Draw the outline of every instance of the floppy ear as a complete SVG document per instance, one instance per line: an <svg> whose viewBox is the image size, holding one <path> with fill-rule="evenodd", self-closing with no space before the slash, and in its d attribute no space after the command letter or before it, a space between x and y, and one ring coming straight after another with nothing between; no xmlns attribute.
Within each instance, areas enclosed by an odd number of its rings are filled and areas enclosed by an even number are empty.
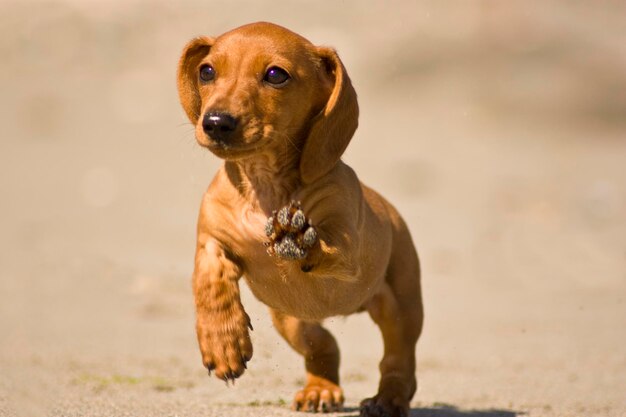
<svg viewBox="0 0 626 417"><path fill-rule="evenodd" d="M300 166L301 179L305 183L312 183L327 173L336 165L351 139L358 126L358 116L359 112L356 93L353 87L344 67L335 50L321 47L316 50L322 62L321 70L327 72L326 76L334 81L334 86L324 109L315 117L301 155Z"/></svg>
<svg viewBox="0 0 626 417"><path fill-rule="evenodd" d="M214 39L206 37L199 37L190 41L185 47L178 64L177 81L179 96L182 106L188 117L193 124L197 122L201 108L201 100L198 89L198 67L203 58L208 54L210 49L214 42Z"/></svg>

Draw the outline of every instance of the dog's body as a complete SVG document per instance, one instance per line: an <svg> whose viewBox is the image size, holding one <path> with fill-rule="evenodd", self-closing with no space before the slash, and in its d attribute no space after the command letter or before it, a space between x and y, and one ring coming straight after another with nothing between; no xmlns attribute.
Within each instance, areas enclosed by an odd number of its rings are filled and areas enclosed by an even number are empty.
<svg viewBox="0 0 626 417"><path fill-rule="evenodd" d="M303 211L313 219L328 220L324 223L319 222L315 226L320 228L326 223L338 223L346 225L340 229L343 233L349 227L352 259L346 259L345 263L334 262L324 269L317 267L308 272L303 272L298 262L282 262L268 255L263 243L268 239L263 231L268 215L262 209L241 196L236 187L228 178L225 166L221 169L205 197L200 218L200 230L207 230L216 241L229 243L229 249L240 261L241 272L257 298L270 307L305 320L318 321L331 316L345 315L364 310L368 301L385 285L384 276L391 254L392 241L399 239L404 226L396 211L382 197L360 183L351 169L340 162L334 172L326 178L325 184L318 184L314 187L303 187L293 194L284 196L282 205L291 199L303 201ZM220 213L225 210L229 215L216 217L211 213Z"/></svg>
<svg viewBox="0 0 626 417"><path fill-rule="evenodd" d="M377 396L362 402L362 416L403 416L416 389L415 368L415 347L423 321L418 259L408 229L395 209L374 191L361 184L353 171L339 159L357 127L358 110L356 96L339 58L333 50L314 46L303 38L274 24L258 23L236 29L217 38L197 38L188 44L179 63L179 90L182 104L195 128L198 142L226 160L204 197L199 218L194 284L198 339L205 367L224 380L240 377L253 353L248 332L250 321L240 302L238 280L243 275L257 298L269 306L276 328L294 349L304 356L308 383L296 396L293 408L329 411L341 408L344 396L339 386L339 352L334 338L319 324L324 318L367 310L381 329L386 351L380 366L382 376Z"/></svg>

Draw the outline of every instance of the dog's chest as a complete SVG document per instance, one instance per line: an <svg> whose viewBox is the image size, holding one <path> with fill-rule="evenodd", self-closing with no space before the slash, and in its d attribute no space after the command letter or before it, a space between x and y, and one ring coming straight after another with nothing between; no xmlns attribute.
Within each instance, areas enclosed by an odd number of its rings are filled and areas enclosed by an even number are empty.
<svg viewBox="0 0 626 417"><path fill-rule="evenodd" d="M354 294L354 285L338 281L334 279L316 276L301 271L299 262L281 260L269 255L264 244L267 238L263 232L267 217L261 213L250 211L243 211L240 217L238 239L235 250L244 267L244 276L253 294L261 301L271 307L300 318L315 320L331 316L352 313L358 306L349 305L338 300L355 299L349 296Z"/></svg>
<svg viewBox="0 0 626 417"><path fill-rule="evenodd" d="M230 243L234 252L244 265L246 269L255 268L266 269L271 267L272 263L264 244L267 239L264 231L267 218L262 212L249 209L245 209L235 215L232 222L221 225L224 234L230 235L226 240Z"/></svg>

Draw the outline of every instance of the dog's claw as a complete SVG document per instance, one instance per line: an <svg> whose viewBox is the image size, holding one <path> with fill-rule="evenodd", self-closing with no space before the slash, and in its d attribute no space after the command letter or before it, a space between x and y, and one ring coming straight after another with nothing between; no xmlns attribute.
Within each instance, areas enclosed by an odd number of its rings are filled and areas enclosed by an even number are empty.
<svg viewBox="0 0 626 417"><path fill-rule="evenodd" d="M206 366L208 373L209 377L210 376L212 375L212 371L215 369L215 365L211 363L207 364Z"/></svg>
<svg viewBox="0 0 626 417"><path fill-rule="evenodd" d="M329 411L329 407L326 401L321 401L320 404L320 408L323 413L327 413Z"/></svg>

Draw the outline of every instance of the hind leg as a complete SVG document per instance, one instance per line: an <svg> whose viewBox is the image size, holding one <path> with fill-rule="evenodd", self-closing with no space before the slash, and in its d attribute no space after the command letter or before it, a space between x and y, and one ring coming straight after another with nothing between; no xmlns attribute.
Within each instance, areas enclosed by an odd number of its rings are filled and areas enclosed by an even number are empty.
<svg viewBox="0 0 626 417"><path fill-rule="evenodd" d="M408 415L409 404L417 388L415 356L415 347L421 331L423 320L423 311L419 281L419 267L416 256L393 264L389 268L386 282L379 293L366 305L368 312L381 331L384 343L384 356L379 365L381 376L377 395L361 402L361 417L404 417Z"/></svg>
<svg viewBox="0 0 626 417"><path fill-rule="evenodd" d="M295 395L292 408L298 411L317 411L328 412L341 410L344 402L343 392L339 385L339 349L333 336L318 323L304 321L271 309L274 326L292 348L304 357L307 376L306 386Z"/></svg>

